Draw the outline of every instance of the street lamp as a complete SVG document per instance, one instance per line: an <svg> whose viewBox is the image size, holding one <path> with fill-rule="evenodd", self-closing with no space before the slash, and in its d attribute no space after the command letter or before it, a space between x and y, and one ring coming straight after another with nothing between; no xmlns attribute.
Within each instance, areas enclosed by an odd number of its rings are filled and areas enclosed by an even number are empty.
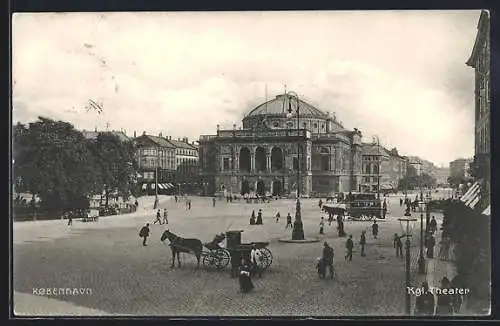
<svg viewBox="0 0 500 326"><path fill-rule="evenodd" d="M300 164L301 158L301 142L298 140L297 145L298 152L297 153L298 158L297 173L297 194L296 209L295 220L293 228L292 236L292 240L304 240L304 235L303 224L301 218L300 190L301 186ZM287 117L292 119L293 113L291 102L291 98L294 98L297 104L296 112L297 118L297 136L300 137L300 108L298 95L294 92L285 93L287 94L289 101L289 105Z"/></svg>
<svg viewBox="0 0 500 326"><path fill-rule="evenodd" d="M406 246L406 252L405 275L406 273L405 282L405 300L406 312L410 317L411 313L411 307L410 286L411 288L410 281L410 237L412 236L411 232L411 228L410 222L414 222L418 219L414 218L399 218L399 220L403 234L406 238L405 244ZM404 223L406 223L406 231L404 227Z"/></svg>

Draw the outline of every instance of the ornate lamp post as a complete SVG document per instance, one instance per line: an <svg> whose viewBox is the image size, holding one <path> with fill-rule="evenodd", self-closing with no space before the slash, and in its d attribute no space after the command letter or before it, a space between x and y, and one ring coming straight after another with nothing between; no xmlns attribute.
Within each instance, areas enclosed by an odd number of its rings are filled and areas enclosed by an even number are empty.
<svg viewBox="0 0 500 326"><path fill-rule="evenodd" d="M402 231L406 238L405 244L406 248L405 271L406 276L405 279L405 309L408 316L412 315L411 314L411 300L409 288L411 287L410 282L410 237L412 236L411 231L411 226L410 222L414 222L418 220L414 218L398 218L400 223ZM406 222L406 231L404 226Z"/></svg>
<svg viewBox="0 0 500 326"><path fill-rule="evenodd" d="M301 143L299 140L297 143L298 154L297 179L297 194L296 209L295 220L293 228L292 236L292 240L304 240L304 235L303 224L301 218L301 205L300 201L301 183L301 171L300 167L301 155ZM289 105L287 117L290 118L293 116L293 112L291 103L291 99L294 98L297 105L296 109L297 123L297 136L300 137L300 104L298 96L295 92L288 92L286 94L289 100Z"/></svg>

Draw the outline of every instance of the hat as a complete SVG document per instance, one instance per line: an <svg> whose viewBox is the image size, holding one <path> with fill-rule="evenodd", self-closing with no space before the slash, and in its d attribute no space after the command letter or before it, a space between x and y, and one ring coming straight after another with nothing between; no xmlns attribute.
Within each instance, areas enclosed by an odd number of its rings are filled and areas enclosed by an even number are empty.
<svg viewBox="0 0 500 326"><path fill-rule="evenodd" d="M324 246L328 246L328 244L325 240L324 245Z"/></svg>

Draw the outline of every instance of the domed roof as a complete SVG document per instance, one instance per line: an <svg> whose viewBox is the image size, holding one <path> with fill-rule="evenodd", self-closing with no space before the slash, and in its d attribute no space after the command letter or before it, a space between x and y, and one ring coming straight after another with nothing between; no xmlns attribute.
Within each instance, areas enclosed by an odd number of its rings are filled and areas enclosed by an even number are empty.
<svg viewBox="0 0 500 326"><path fill-rule="evenodd" d="M259 105L248 113L245 117L264 115L286 115L288 112L290 103L291 103L292 111L296 113L297 103L296 99L289 95L283 94L279 94L276 98ZM300 115L306 117L310 117L326 119L328 115L318 109L307 103L299 99Z"/></svg>

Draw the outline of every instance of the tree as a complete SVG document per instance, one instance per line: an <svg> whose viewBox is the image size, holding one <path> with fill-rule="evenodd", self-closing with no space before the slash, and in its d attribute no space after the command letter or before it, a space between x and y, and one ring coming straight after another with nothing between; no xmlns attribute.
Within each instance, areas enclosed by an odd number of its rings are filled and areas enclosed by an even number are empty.
<svg viewBox="0 0 500 326"><path fill-rule="evenodd" d="M108 207L109 203L109 198L113 195L119 196L126 199L130 196L134 183L137 167L134 157L134 148L132 142L122 142L117 136L110 133L100 133L95 140L89 142L98 167L97 172L100 188L105 197L105 206Z"/></svg>
<svg viewBox="0 0 500 326"><path fill-rule="evenodd" d="M59 213L69 209L82 208L88 208L88 197L95 189L96 184L94 176L94 161L88 147L88 143L81 133L68 123L39 117L38 121L29 124L28 129L23 125L19 124L14 127L14 173L16 178L20 180L19 184L20 190L30 192L33 196L38 195L41 201L40 205L45 210Z"/></svg>
<svg viewBox="0 0 500 326"><path fill-rule="evenodd" d="M411 190L416 189L420 189L420 187L427 188L431 188L436 186L437 182L436 178L427 173L423 172L419 175L415 167L409 164L407 168L407 173L405 177L400 180L398 185L398 189L407 189Z"/></svg>

